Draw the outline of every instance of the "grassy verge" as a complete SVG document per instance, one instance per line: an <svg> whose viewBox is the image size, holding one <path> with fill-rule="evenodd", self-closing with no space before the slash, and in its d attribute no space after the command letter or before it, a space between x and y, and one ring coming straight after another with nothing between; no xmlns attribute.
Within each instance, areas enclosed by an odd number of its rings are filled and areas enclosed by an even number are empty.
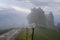
<svg viewBox="0 0 60 40"><path fill-rule="evenodd" d="M35 31L35 40L60 40L59 36L60 38L60 32L57 32L57 31L53 29L41 28L36 28Z"/></svg>
<svg viewBox="0 0 60 40"><path fill-rule="evenodd" d="M20 32L16 38L16 40L27 40L25 39L30 40L31 40L31 29L29 29L23 28ZM28 31L29 32L26 31L27 29ZM26 34L27 33L29 34ZM27 37L27 38L26 39L26 37Z"/></svg>
<svg viewBox="0 0 60 40"><path fill-rule="evenodd" d="M1 35L13 29L6 29L4 30L0 30L0 35Z"/></svg>
<svg viewBox="0 0 60 40"><path fill-rule="evenodd" d="M60 40L60 32L57 32L57 31L53 29L49 29L41 27L42 28L35 28L34 36L34 40ZM31 40L31 32L32 32L31 28L29 29L28 30L28 37L26 34L27 30L26 32L26 28L23 28L20 32L18 36L17 35L16 40L26 40L26 36L27 38L27 40Z"/></svg>

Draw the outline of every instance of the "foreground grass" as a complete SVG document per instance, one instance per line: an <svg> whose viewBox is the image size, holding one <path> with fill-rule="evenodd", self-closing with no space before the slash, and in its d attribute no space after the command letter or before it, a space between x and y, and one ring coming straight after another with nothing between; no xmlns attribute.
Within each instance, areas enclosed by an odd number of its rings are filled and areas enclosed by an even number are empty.
<svg viewBox="0 0 60 40"><path fill-rule="evenodd" d="M34 40L60 40L60 32L58 32L54 29L49 29L41 27L42 28L35 28L34 36ZM26 28L23 28L20 32L18 36L17 35L16 40L26 40ZM27 39L30 40L31 40L31 35L32 29L28 29L28 35Z"/></svg>
<svg viewBox="0 0 60 40"><path fill-rule="evenodd" d="M31 34L30 29L27 29L28 30L28 34L25 33L27 32L26 29L27 28L23 28L20 32L18 36L17 35L16 40L26 40L26 37L28 37L27 40L31 40Z"/></svg>
<svg viewBox="0 0 60 40"><path fill-rule="evenodd" d="M54 29L50 29L44 28L36 28L35 31L35 40L60 40L59 36L60 38L60 32L58 32Z"/></svg>
<svg viewBox="0 0 60 40"><path fill-rule="evenodd" d="M0 30L0 35L1 35L13 29L6 29L4 30Z"/></svg>

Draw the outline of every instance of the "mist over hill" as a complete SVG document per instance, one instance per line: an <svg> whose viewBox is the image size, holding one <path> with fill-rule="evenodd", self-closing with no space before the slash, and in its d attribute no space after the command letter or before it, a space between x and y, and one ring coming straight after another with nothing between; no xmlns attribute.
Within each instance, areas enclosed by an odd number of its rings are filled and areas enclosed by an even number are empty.
<svg viewBox="0 0 60 40"><path fill-rule="evenodd" d="M27 25L28 24L26 16L28 15L23 12L19 11L16 11L16 10L9 8L11 9L8 9L0 10L0 29L2 29L14 27L21 27L21 25ZM60 21L59 15L54 15L55 24L59 23Z"/></svg>
<svg viewBox="0 0 60 40"><path fill-rule="evenodd" d="M0 10L0 29L2 29L14 27L19 27L24 24L27 24L26 19L26 14L25 14L22 12L17 12L16 10L12 9L6 9L4 10Z"/></svg>

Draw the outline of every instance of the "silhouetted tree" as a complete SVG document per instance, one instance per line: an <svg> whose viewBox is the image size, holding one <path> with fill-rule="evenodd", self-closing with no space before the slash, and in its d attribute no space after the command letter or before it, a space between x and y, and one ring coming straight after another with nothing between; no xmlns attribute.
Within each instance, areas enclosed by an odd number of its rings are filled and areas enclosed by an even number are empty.
<svg viewBox="0 0 60 40"><path fill-rule="evenodd" d="M31 12L27 17L30 24L35 23L36 25L45 26L46 25L46 21L44 11L40 8L35 8L31 9Z"/></svg>
<svg viewBox="0 0 60 40"><path fill-rule="evenodd" d="M58 22L57 27L60 32L60 23L59 24Z"/></svg>
<svg viewBox="0 0 60 40"><path fill-rule="evenodd" d="M48 18L48 23L49 27L54 27L54 17L52 12L50 12Z"/></svg>

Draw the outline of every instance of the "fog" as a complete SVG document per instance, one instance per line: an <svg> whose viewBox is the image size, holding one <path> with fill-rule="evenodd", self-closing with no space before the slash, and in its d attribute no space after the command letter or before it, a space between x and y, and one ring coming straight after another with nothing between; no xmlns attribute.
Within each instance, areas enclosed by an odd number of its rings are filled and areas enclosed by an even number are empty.
<svg viewBox="0 0 60 40"><path fill-rule="evenodd" d="M27 25L28 24L27 17L28 13L29 15L31 11L31 8L38 7L40 7L44 10L45 14L49 14L49 11L52 11L54 15L54 23L56 24L60 22L60 17L59 19L60 15L60 4L59 6L60 2L60 1L58 0L59 1L58 3L57 0L52 0L54 1L50 0L44 0L46 1L40 0L35 1L37 0L0 0L0 28L9 28L9 26L14 27L20 27L20 25L24 25L22 24Z"/></svg>

